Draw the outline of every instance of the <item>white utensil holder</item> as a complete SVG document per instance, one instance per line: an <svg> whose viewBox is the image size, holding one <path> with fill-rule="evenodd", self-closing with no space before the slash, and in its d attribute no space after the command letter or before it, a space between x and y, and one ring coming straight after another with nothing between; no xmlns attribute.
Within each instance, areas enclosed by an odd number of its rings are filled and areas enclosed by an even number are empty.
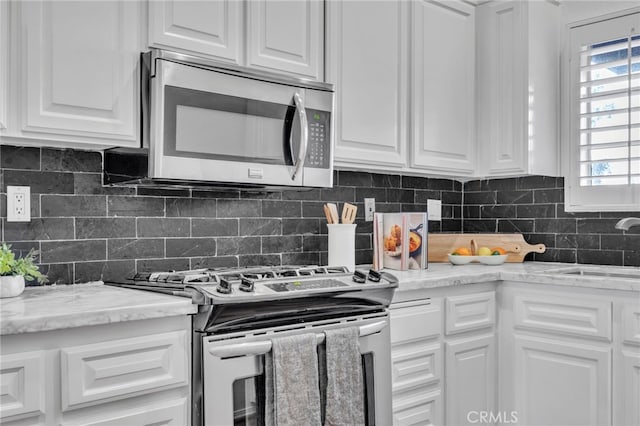
<svg viewBox="0 0 640 426"><path fill-rule="evenodd" d="M355 269L355 234L356 224L327 224L328 230L328 266L346 266L352 273Z"/></svg>

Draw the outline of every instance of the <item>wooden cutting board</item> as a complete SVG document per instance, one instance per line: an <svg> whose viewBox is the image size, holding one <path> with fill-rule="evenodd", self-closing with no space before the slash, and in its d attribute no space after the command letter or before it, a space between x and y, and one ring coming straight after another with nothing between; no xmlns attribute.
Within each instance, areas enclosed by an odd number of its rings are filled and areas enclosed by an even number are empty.
<svg viewBox="0 0 640 426"><path fill-rule="evenodd" d="M448 254L452 253L457 247L466 247L471 249L471 240L475 241L478 247L486 246L490 248L501 247L507 251L508 257L506 262L516 263L523 262L526 255L531 252L544 253L546 249L545 244L539 244L531 245L526 242L522 234L503 234L499 233L487 234L462 234L428 233L428 262L448 262Z"/></svg>

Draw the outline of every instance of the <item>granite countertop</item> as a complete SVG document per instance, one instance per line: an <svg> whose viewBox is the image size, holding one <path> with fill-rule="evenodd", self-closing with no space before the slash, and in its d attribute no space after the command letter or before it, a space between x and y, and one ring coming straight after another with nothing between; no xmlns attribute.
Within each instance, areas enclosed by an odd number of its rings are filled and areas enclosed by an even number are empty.
<svg viewBox="0 0 640 426"><path fill-rule="evenodd" d="M191 299L182 297L116 287L105 285L101 282L83 284L27 287L21 296L0 299L0 335L16 334L119 322L191 314L197 312L197 306L192 304Z"/></svg>
<svg viewBox="0 0 640 426"><path fill-rule="evenodd" d="M447 263L430 263L427 270L418 270L402 271L386 270L399 278L400 284L397 291L406 291L498 281L510 281L601 289L607 289L640 292L640 267L628 267L572 264L547 262L525 262L523 263L509 263L493 266L474 263L466 265L454 265ZM575 275L557 272L566 271L575 271L579 269L584 269L602 274L611 274L622 273L637 276L629 278L625 278L608 275Z"/></svg>
<svg viewBox="0 0 640 426"><path fill-rule="evenodd" d="M103 285L102 281L84 284L30 287L19 297L0 299L0 334L15 334L163 317L196 313L197 307L187 298ZM473 264L456 266L446 263L431 263L427 270L398 271L387 270L399 278L398 292L499 281L510 281L640 292L640 268L587 265L541 262L526 262L492 266ZM601 273L624 273L637 276L632 278L569 275L556 272L576 270L582 268Z"/></svg>

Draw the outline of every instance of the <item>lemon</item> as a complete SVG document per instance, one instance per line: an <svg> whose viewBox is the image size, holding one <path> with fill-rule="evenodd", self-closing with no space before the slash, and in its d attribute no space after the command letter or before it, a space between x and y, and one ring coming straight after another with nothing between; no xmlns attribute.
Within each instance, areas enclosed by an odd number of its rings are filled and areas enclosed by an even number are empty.
<svg viewBox="0 0 640 426"><path fill-rule="evenodd" d="M492 253L491 249L487 247L480 247L477 253L480 256L490 256Z"/></svg>

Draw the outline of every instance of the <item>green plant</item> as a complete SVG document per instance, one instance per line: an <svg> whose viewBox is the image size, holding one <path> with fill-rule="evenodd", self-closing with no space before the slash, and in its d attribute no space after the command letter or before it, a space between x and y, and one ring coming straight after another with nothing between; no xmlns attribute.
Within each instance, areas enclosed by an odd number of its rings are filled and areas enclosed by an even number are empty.
<svg viewBox="0 0 640 426"><path fill-rule="evenodd" d="M24 256L16 260L14 253L6 243L2 243L0 247L0 276L6 276L21 275L27 280L36 280L40 283L45 283L47 280L46 275L39 272L38 267L35 263L36 259L37 251L31 250Z"/></svg>

